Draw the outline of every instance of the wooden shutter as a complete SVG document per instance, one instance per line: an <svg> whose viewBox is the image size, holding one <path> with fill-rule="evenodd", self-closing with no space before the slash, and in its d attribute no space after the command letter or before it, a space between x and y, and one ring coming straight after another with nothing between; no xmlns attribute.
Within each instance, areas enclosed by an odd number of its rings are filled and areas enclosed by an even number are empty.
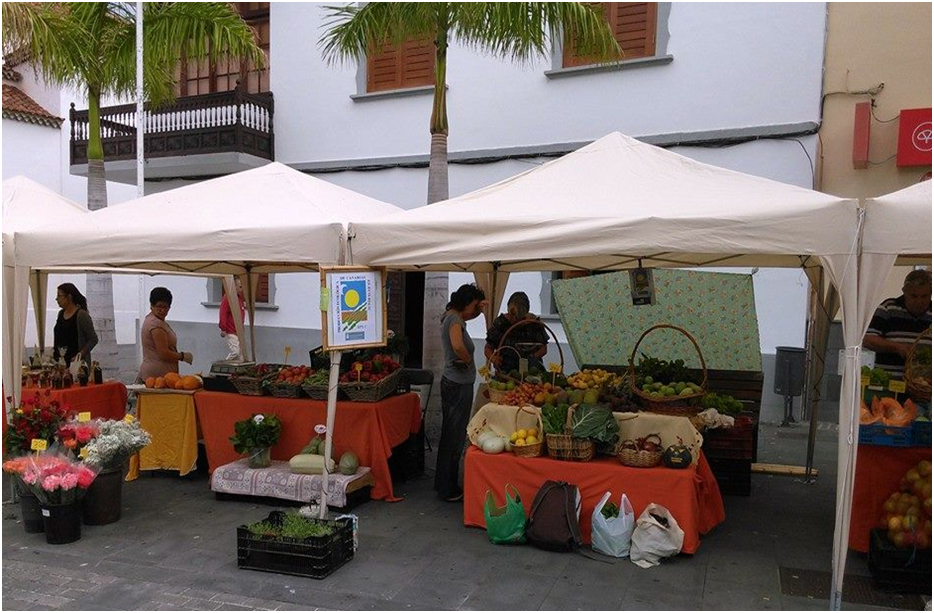
<svg viewBox="0 0 934 613"><path fill-rule="evenodd" d="M368 54L367 67L367 92L374 92L430 85L434 85L434 69L435 61L434 44L429 38L416 41L407 41L401 45L393 45L385 44L375 52Z"/></svg>
<svg viewBox="0 0 934 613"><path fill-rule="evenodd" d="M588 3L595 5L602 5L604 14L618 43L623 51L623 61L644 57L655 56L657 16L657 3ZM563 67L570 67L588 65L596 63L595 58L576 55L573 41L565 41Z"/></svg>
<svg viewBox="0 0 934 613"><path fill-rule="evenodd" d="M255 292L256 297L255 302L259 304L265 304L269 303L269 274L263 273L259 275Z"/></svg>

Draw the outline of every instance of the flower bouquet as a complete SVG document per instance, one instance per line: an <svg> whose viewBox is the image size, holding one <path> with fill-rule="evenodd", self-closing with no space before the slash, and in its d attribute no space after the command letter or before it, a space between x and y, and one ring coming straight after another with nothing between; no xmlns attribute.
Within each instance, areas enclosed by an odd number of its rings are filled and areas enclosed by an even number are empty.
<svg viewBox="0 0 934 613"><path fill-rule="evenodd" d="M254 414L250 418L234 423L235 434L229 439L237 453L250 453L248 460L250 468L260 468L267 467L271 464L270 451L271 446L275 445L281 435L282 427L281 420L274 414Z"/></svg>
<svg viewBox="0 0 934 613"><path fill-rule="evenodd" d="M97 435L86 444L86 451L85 462L96 466L103 470L110 470L122 467L129 457L137 453L152 442L149 433L142 429L138 421L131 416L127 416L122 420L110 420L102 421L97 424Z"/></svg>
<svg viewBox="0 0 934 613"><path fill-rule="evenodd" d="M95 480L98 472L96 468L74 460L59 453L53 452L43 454L36 457L30 456L25 458L26 462L22 474L23 481L37 497L43 506L54 506L71 504L79 500Z"/></svg>
<svg viewBox="0 0 934 613"><path fill-rule="evenodd" d="M56 433L56 437L62 447L80 455L81 450L94 438L99 435L99 424L97 421L81 422L74 420L69 420L61 425Z"/></svg>
<svg viewBox="0 0 934 613"><path fill-rule="evenodd" d="M32 439L46 440L48 444L52 442L62 423L71 414L71 409L66 405L62 405L56 400L51 399L49 390L44 393L37 393L32 398L24 399L19 407L14 410L7 430L4 436L4 453L12 456L30 451Z"/></svg>

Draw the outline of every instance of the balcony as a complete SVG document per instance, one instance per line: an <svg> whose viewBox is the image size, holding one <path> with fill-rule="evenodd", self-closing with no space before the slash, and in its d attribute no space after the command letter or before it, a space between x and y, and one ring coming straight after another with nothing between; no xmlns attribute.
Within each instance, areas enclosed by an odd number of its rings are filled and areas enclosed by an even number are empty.
<svg viewBox="0 0 934 613"><path fill-rule="evenodd" d="M224 92L177 98L173 103L152 109L146 104L144 140L145 172L146 179L180 179L216 176L253 168L274 160L274 139L273 124L274 104L272 92L253 94L235 90ZM101 108L101 129L107 179L132 184L136 183L136 104ZM70 154L71 174L86 176L89 127L87 110L77 111L72 103L70 113Z"/></svg>

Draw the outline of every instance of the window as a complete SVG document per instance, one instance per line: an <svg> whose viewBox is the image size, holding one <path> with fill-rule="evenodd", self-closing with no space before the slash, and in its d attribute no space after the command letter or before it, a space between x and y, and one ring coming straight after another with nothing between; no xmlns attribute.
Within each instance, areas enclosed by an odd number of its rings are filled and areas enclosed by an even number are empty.
<svg viewBox="0 0 934 613"><path fill-rule="evenodd" d="M269 3L255 3L235 3L235 6L249 26L253 28L257 35L258 43L266 58L263 69L256 67L253 62L222 58L215 62L210 62L206 57L200 60L183 57L176 72L178 83L177 96L190 96L235 90L238 79L245 90L250 93L269 92L270 31L269 10Z"/></svg>
<svg viewBox="0 0 934 613"><path fill-rule="evenodd" d="M613 34L623 51L623 61L656 56L656 36L658 21L658 3L587 3L596 6L602 6L604 15L610 25ZM573 41L568 41L564 47L562 67L567 68L590 65L597 62L592 58L579 56L575 54Z"/></svg>
<svg viewBox="0 0 934 613"><path fill-rule="evenodd" d="M274 280L270 274L262 273L258 275L257 285L255 289L256 295L256 304L259 306L268 306L272 307L274 304ZM219 279L213 278L208 280L208 298L206 306L215 306L219 304L223 298L223 282Z"/></svg>
<svg viewBox="0 0 934 613"><path fill-rule="evenodd" d="M428 38L415 41L408 41L400 45L385 44L378 52L367 54L366 92L370 93L434 85L435 52L434 43Z"/></svg>

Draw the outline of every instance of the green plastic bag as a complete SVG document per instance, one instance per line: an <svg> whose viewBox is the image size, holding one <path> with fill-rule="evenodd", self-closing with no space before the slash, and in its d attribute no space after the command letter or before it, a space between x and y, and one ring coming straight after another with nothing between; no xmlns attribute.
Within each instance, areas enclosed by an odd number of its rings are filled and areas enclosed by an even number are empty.
<svg viewBox="0 0 934 613"><path fill-rule="evenodd" d="M491 542L495 544L522 544L526 542L527 517L518 492L515 487L507 484L505 488L505 496L506 504L502 507L496 507L492 491L488 490L484 507L484 514L487 533Z"/></svg>

